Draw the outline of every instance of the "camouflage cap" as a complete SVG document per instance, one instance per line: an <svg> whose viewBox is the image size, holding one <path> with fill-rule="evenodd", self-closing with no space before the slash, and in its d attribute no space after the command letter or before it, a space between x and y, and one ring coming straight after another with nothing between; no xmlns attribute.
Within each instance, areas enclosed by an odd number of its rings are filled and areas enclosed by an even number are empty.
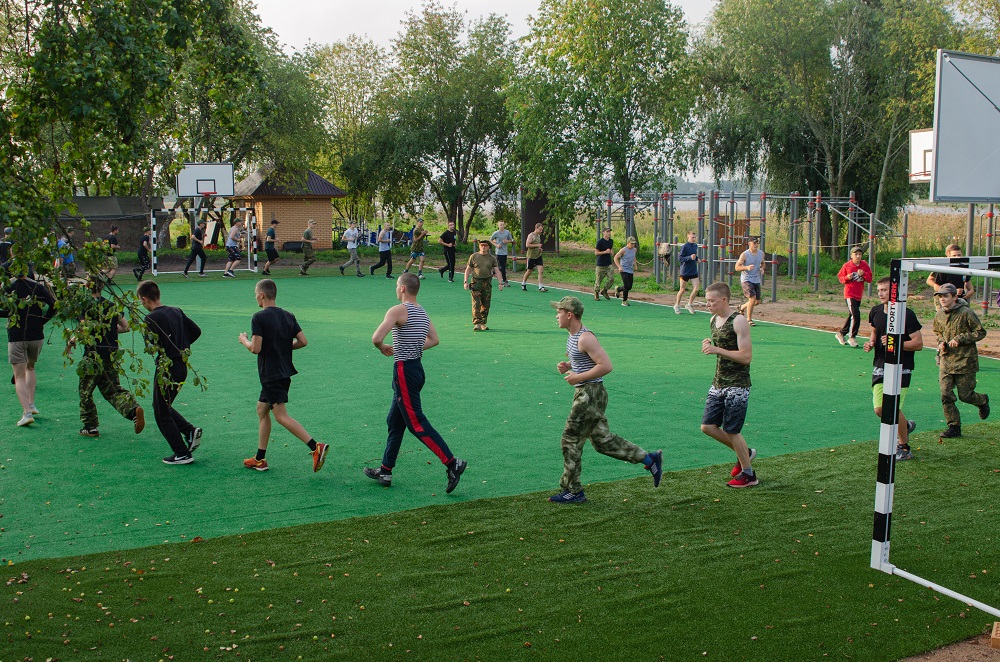
<svg viewBox="0 0 1000 662"><path fill-rule="evenodd" d="M550 306L556 309L566 310L572 313L578 317L582 317L584 311L584 307L582 303L578 298L571 296L567 296L557 301L550 301Z"/></svg>
<svg viewBox="0 0 1000 662"><path fill-rule="evenodd" d="M488 239L479 239L477 244L483 245L483 244L487 245L491 245L491 241Z"/></svg>
<svg viewBox="0 0 1000 662"><path fill-rule="evenodd" d="M955 285L951 283L946 283L941 285L937 292L936 291L934 296L948 295L957 296L958 293Z"/></svg>
<svg viewBox="0 0 1000 662"><path fill-rule="evenodd" d="M632 236L629 236L626 241L626 243L636 244L638 243L636 237Z"/></svg>

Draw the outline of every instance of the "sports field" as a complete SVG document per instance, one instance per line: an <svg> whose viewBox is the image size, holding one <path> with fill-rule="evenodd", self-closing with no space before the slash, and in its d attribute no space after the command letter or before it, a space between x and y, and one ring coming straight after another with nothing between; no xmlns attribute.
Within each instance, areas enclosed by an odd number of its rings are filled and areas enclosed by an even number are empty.
<svg viewBox="0 0 1000 662"><path fill-rule="evenodd" d="M235 280L180 281L160 278L164 304L180 306L204 329L191 361L208 383L207 392L186 384L177 407L205 433L194 465L166 467L160 460L169 450L151 419L140 437L98 397L102 437L80 438L75 371L62 365L57 334L43 352L39 372L37 424L25 429L14 428L19 412L12 390L0 405L6 431L0 472L1 556L19 565L29 560L106 552L99 564L136 548L281 529L282 559L244 558L254 568L293 563L297 549L309 556L353 556L359 537L380 539L379 561L406 570L406 549L442 548L442 575L429 578L452 586L446 566L474 562L446 550L471 549L456 531L485 533L482 563L514 562L490 557L491 537L519 537L525 565L543 548L558 556L548 528L574 533L575 541L563 560L579 572L532 577L558 594L562 581L597 597L602 589L582 570L607 556L609 584L625 579L636 529L670 529L675 512L684 511L677 533L656 541L697 574L698 558L735 575L773 573L782 556L815 553L810 537L849 530L848 574L858 586L892 586L907 597L929 593L867 569L878 423L871 412L870 355L837 345L831 334L761 323L754 329L753 389L745 436L758 451L759 487L737 492L725 488L732 453L699 432L704 395L712 378L715 360L699 353L709 323L706 313L675 315L671 308L586 299L584 321L599 337L616 367L607 380L611 429L649 450L664 448L666 476L658 491L640 465L628 465L585 450L583 478L591 503L579 509L548 504L543 497L557 490L562 463L558 441L572 393L554 369L563 357L566 337L548 303L566 293L495 289L488 333L472 333L469 294L431 272L419 297L438 329L442 344L425 354L424 411L468 467L456 492L445 496L445 470L429 451L408 436L389 490L361 476L361 467L378 465L384 441L391 361L374 350L369 337L394 299L394 279L339 277L279 278L278 304L296 314L310 345L297 353L289 410L317 439L332 444L325 468L315 475L303 444L275 425L265 474L244 469L241 462L256 449L257 362L236 341L256 309L252 292L255 278L244 272ZM946 454L929 431L943 428L933 352L920 352L905 410L920 425L913 446L918 457L961 464L952 482L918 479L932 508L937 492L968 489L970 462L953 443ZM668 562L654 588L637 575L634 590L617 595L622 606L638 598L696 629L728 596L700 596L697 576L671 574ZM996 486L994 440L967 508L949 501L949 508L965 520L996 516L991 506L971 502ZM493 650L511 654L510 641L530 637L501 617L484 613L472 620L495 623ZM758 519L768 521L768 535L755 538L747 559L718 533L743 539ZM966 438L993 440L996 428L978 422L974 408L963 406ZM961 522L933 521L936 533L925 544L948 544L961 535ZM818 626L823 608L812 607L768 627ZM983 360L981 391L1000 394L997 363ZM429 631L445 627L431 596L418 597ZM134 552L136 558L182 557L191 544ZM996 568L996 559L977 559L976 540L959 545L978 570ZM360 606L374 587L354 586L338 596ZM285 527L367 517L311 530L307 537ZM973 596L995 604L1000 594L992 580ZM228 537L219 539L212 554L241 556ZM426 540L418 532L428 518L447 523ZM794 601L797 572L776 582L790 581L780 602ZM927 645L976 632L966 623ZM505 531L499 514L514 513L520 530ZM475 656L475 640L462 640L457 657ZM830 498L850 485L851 509ZM900 466L900 475L924 475L919 462ZM368 636L400 629L382 620ZM414 525L399 539L390 530L404 522ZM415 591L412 582L397 577L396 590ZM738 611L752 610L755 597L732 605ZM267 545L267 533L239 545ZM911 640L892 650L923 650ZM83 559L68 559L57 567L87 565ZM562 653L587 650L578 639ZM492 586L493 578L477 575L472 581ZM841 601L855 589L835 587ZM300 645L290 625L286 643ZM114 651L131 651L116 638ZM851 468L850 477L828 467Z"/></svg>

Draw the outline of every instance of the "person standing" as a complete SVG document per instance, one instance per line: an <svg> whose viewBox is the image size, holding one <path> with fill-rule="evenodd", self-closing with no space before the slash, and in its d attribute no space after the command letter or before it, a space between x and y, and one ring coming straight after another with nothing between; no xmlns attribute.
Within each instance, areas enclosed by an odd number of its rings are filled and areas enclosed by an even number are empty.
<svg viewBox="0 0 1000 662"><path fill-rule="evenodd" d="M204 250L205 236L205 230L207 226L207 221L202 219L197 222L196 227L192 234L189 258L186 263L183 272L184 278L189 278L188 273L189 269L194 263L196 259L200 259L199 270L199 277L205 277L206 275L204 271L207 260L207 256Z"/></svg>
<svg viewBox="0 0 1000 662"><path fill-rule="evenodd" d="M105 277L110 280L114 278L118 266L117 253L120 247L119 241L117 236L119 231L119 226L111 224L109 233L105 238L109 255L107 261L108 267L104 272Z"/></svg>
<svg viewBox="0 0 1000 662"><path fill-rule="evenodd" d="M504 286L508 286L507 274L506 270L509 252L509 247L513 242L513 237L510 231L506 229L506 225L504 221L498 221L498 229L490 236L490 241L494 247L500 273L502 277L501 281Z"/></svg>
<svg viewBox="0 0 1000 662"><path fill-rule="evenodd" d="M699 263L697 237L697 233L693 229L687 233L687 242L682 245L678 259L680 266L679 280L680 284L673 307L675 314L680 314L680 304L688 284L692 286L692 290L685 308L690 314L694 314L693 304L699 289Z"/></svg>
<svg viewBox="0 0 1000 662"><path fill-rule="evenodd" d="M240 240L242 235L244 223L244 219L240 218L236 218L227 236L225 244L228 260L225 266L223 277L234 278L236 277L233 270L238 266L241 260L242 256L240 248Z"/></svg>
<svg viewBox="0 0 1000 662"><path fill-rule="evenodd" d="M81 429L79 434L89 437L100 436L98 411L92 394L96 388L108 403L123 417L132 422L136 434L142 433L145 424L144 411L130 391L122 387L120 380L121 366L121 354L118 338L119 334L129 331L128 321L115 309L114 304L101 296L101 280L93 279L88 283L92 296L80 320L86 331L86 336L89 340L84 348L82 358L78 365ZM70 348L76 345L78 339L74 334L69 341Z"/></svg>
<svg viewBox="0 0 1000 662"><path fill-rule="evenodd" d="M955 389L960 401L977 406L980 419L986 420L990 413L989 396L976 392L977 380L976 375L979 371L977 342L986 337L986 332L976 314L970 309L967 301L959 296L955 285L947 283L940 286L934 297L940 297L940 307L933 321L933 330L937 338L937 360L939 367L939 384L944 415L947 427L940 435L942 439L961 437L961 419L956 403Z"/></svg>
<svg viewBox="0 0 1000 662"><path fill-rule="evenodd" d="M448 282L454 282L455 269L456 265L456 254L457 238L454 220L448 220L447 229L439 238L438 243L443 246L443 251L446 262L445 266L438 269L440 275L443 280L445 272L449 273Z"/></svg>
<svg viewBox="0 0 1000 662"><path fill-rule="evenodd" d="M410 266L415 262L418 262L418 279L424 279L423 268L425 257L425 241L429 233L424 228L424 222L422 219L417 221L411 232L412 238L410 257L404 268L403 272L408 274Z"/></svg>
<svg viewBox="0 0 1000 662"><path fill-rule="evenodd" d="M345 274L345 268L353 264L356 269L356 276L360 277L364 276L360 268L360 260L357 251L359 233L357 227L357 222L354 220L350 220L348 229L343 234L341 239L346 243L346 247L349 253L349 257L348 261L338 267L342 276Z"/></svg>
<svg viewBox="0 0 1000 662"><path fill-rule="evenodd" d="M64 236L57 243L57 247L62 275L67 279L76 277L76 269L74 247L72 242L75 232L73 227L66 228Z"/></svg>
<svg viewBox="0 0 1000 662"><path fill-rule="evenodd" d="M201 336L201 329L179 308L162 305L160 291L156 283L151 281L141 281L136 289L140 303L149 313L146 317L146 345L157 352L153 383L153 412L158 429L170 446L173 454L162 459L164 463L170 465L190 464L193 460L193 453L201 443L202 429L191 424L172 405L187 378L188 368L186 358L190 353L190 346Z"/></svg>
<svg viewBox="0 0 1000 662"><path fill-rule="evenodd" d="M843 265L838 273L838 280L844 284L844 296L848 310L848 316L840 330L834 335L841 345L847 344L852 347L859 347L856 338L860 325L860 304L863 296L865 283L871 283L873 278L872 270L866 262L862 259L863 251L859 245L852 249L851 258Z"/></svg>
<svg viewBox="0 0 1000 662"><path fill-rule="evenodd" d="M13 243L12 239L13 227L4 227L2 239L0 239L0 276L7 277L10 275L10 266L13 260Z"/></svg>
<svg viewBox="0 0 1000 662"><path fill-rule="evenodd" d="M308 446L312 461L313 471L318 472L324 464L328 449L328 444L316 442L300 423L288 414L287 407L291 378L297 371L293 365L292 352L307 346L307 340L294 315L276 306L277 286L272 279L263 279L255 285L255 297L257 304L262 310L254 314L251 321L251 336L242 331L237 339L246 349L257 356L258 371L261 384L261 392L256 409L259 421L258 446L255 457L244 460L244 467L264 472L269 469L266 453L272 427L271 416L283 427Z"/></svg>
<svg viewBox="0 0 1000 662"><path fill-rule="evenodd" d="M380 268L385 264L387 268L386 273L386 278L392 278L392 262L391 251L393 239L393 228L391 223L386 223L384 227L378 232L377 239L379 254L379 261L376 265L372 265L369 270L371 275L374 275L376 269Z"/></svg>
<svg viewBox="0 0 1000 662"><path fill-rule="evenodd" d="M314 235L314 228L316 224L314 219L307 220L307 228L303 231L302 238L302 242L303 262L300 268L299 276L307 276L309 267L316 261L316 257L314 245L318 241Z"/></svg>
<svg viewBox="0 0 1000 662"><path fill-rule="evenodd" d="M489 251L491 240L480 239L479 244L479 252L471 255L466 266L464 277L464 288L471 291L472 299L472 311L473 331L483 331L488 330L487 322L491 304L492 280L496 276L501 292L504 287L497 260Z"/></svg>
<svg viewBox="0 0 1000 662"><path fill-rule="evenodd" d="M611 227L604 227L602 231L602 237L597 240L595 250L596 259L594 293L595 300L599 300L602 293L606 299L611 299L607 289L614 287L613 247L612 232Z"/></svg>
<svg viewBox="0 0 1000 662"><path fill-rule="evenodd" d="M868 352L874 350L873 360L872 385L874 414L881 419L884 388L884 377L887 351L891 353L893 349L888 349L888 320L891 279L883 276L877 283L877 295L881 304L872 307L868 320L871 327L869 339L863 344L863 351ZM916 427L916 423L906 418L902 412L915 363L915 352L923 349L922 326L911 308L906 308L902 337L902 354L899 362L901 371L901 383L898 402L898 435L896 455L896 461L912 460L914 457L908 443L909 435Z"/></svg>
<svg viewBox="0 0 1000 662"><path fill-rule="evenodd" d="M749 322L742 314L730 310L731 291L726 283L716 282L706 287L705 300L712 317L710 321L711 337L702 340L702 354L718 356L715 375L706 399L701 428L702 432L732 449L738 457L727 486L735 488L744 488L759 485L759 480L751 464L757 450L749 448L741 432L746 418L751 387L750 368L752 357L752 342Z"/></svg>
<svg viewBox="0 0 1000 662"><path fill-rule="evenodd" d="M140 239L137 254L138 266L132 269L137 281L141 281L144 274L150 267L151 242L150 237L150 229L146 226Z"/></svg>
<svg viewBox="0 0 1000 662"><path fill-rule="evenodd" d="M425 310L416 302L421 283L415 275L406 273L399 276L396 285L396 297L401 303L390 308L372 337L373 345L385 356L394 358L392 385L393 397L387 418L388 434L381 465L378 469L367 467L363 470L364 475L387 487L391 486L392 475L405 431L408 430L433 452L445 466L447 479L446 493L451 493L457 486L468 462L454 456L447 444L426 418L422 410L420 394L425 382L425 375L421 361L423 352L439 344L438 334ZM385 345L384 341L391 331L392 346Z"/></svg>
<svg viewBox="0 0 1000 662"><path fill-rule="evenodd" d="M755 305L760 303L762 279L762 266L764 257L763 252L758 250L759 242L758 237L749 237L748 242L748 248L740 255L735 266L735 270L741 273L741 286L746 300L740 307L740 312L744 313L749 325L754 327L753 312Z"/></svg>
<svg viewBox="0 0 1000 662"><path fill-rule="evenodd" d="M926 280L926 284L932 287L935 293L939 290L940 286L946 283L950 283L955 286L959 297L964 299L968 302L971 299L973 292L971 285L971 276L964 274L952 274L931 272ZM962 257L962 249L956 244L949 244L946 249L946 256L950 258L958 258ZM940 299L934 296L935 307L936 313L940 308Z"/></svg>
<svg viewBox="0 0 1000 662"><path fill-rule="evenodd" d="M270 225L265 235L265 244L264 246L267 259L262 271L262 275L270 275L270 267L275 264L281 258L276 249L276 227L279 223L277 219L272 219Z"/></svg>
<svg viewBox="0 0 1000 662"><path fill-rule="evenodd" d="M544 227L542 223L536 223L534 231L527 236L525 242L527 262L521 285L523 291L527 290L526 282L533 269L537 269L538 289L539 293L548 291L543 284L543 267L542 248L544 244L544 237L543 233Z"/></svg>
<svg viewBox="0 0 1000 662"><path fill-rule="evenodd" d="M55 299L46 284L28 278L24 274L20 274L4 286L4 291L14 299L10 308L0 309L0 317L8 317L8 360L12 367L16 395L24 413L16 425L23 427L34 423L34 416L39 414L35 401L37 379L35 367L44 343L44 326L55 314Z"/></svg>
<svg viewBox="0 0 1000 662"><path fill-rule="evenodd" d="M564 461L564 469L560 482L561 491L549 497L549 501L559 503L582 503L587 500L581 484L581 461L584 444L588 438L599 453L634 464L642 463L652 475L654 487L658 487L662 477L662 450L651 453L610 431L605 413L609 398L602 379L613 370L612 362L595 335L581 323L584 307L580 300L572 296L567 296L558 301L550 301L550 305L557 310L556 320L559 328L567 330L566 356L571 360L559 362L556 367L566 383L574 387L572 405L561 438L561 445Z"/></svg>
<svg viewBox="0 0 1000 662"><path fill-rule="evenodd" d="M627 238L626 245L620 249L613 259L614 263L622 278L623 285L615 289L615 297L622 296L622 306L630 306L628 299L629 293L633 286L634 280L634 269L637 251L637 239L632 236Z"/></svg>

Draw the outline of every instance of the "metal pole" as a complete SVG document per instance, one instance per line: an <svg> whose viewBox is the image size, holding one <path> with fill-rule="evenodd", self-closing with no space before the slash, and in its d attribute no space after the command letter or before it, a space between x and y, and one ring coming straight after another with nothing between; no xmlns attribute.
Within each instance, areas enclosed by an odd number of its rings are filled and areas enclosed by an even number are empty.
<svg viewBox="0 0 1000 662"><path fill-rule="evenodd" d="M156 235L156 210L150 210L150 243L152 250L152 260L151 267L152 275L156 276L158 272L157 268L158 266L157 246Z"/></svg>
<svg viewBox="0 0 1000 662"><path fill-rule="evenodd" d="M873 272L876 261L875 250L875 227L876 219L874 213L869 213L869 220L868 255L871 262L869 266L873 269ZM869 297L873 296L874 282L867 283L867 293Z"/></svg>
<svg viewBox="0 0 1000 662"><path fill-rule="evenodd" d="M821 191L816 190L816 207L815 226L814 230L815 236L815 247L814 270L812 275L814 283L814 291L819 291L820 280L819 275L820 268L819 267L822 249L821 242L822 196Z"/></svg>
<svg viewBox="0 0 1000 662"><path fill-rule="evenodd" d="M777 301L778 264L776 251L772 251L772 263L771 276L772 280L771 287L771 299L772 303ZM767 193L762 193L760 197L761 233L761 241L763 247L766 234Z"/></svg>
<svg viewBox="0 0 1000 662"><path fill-rule="evenodd" d="M974 239L975 211L975 204L970 202L968 212L968 219L966 237L965 255L971 257L974 253L973 249Z"/></svg>
<svg viewBox="0 0 1000 662"><path fill-rule="evenodd" d="M653 221L654 239L653 268L654 280L658 285L662 283L661 274L661 260L659 254L659 244L663 240L663 236L660 232L660 223L659 219L660 203L659 197L654 199L653 210Z"/></svg>
<svg viewBox="0 0 1000 662"><path fill-rule="evenodd" d="M789 274L793 283L797 280L798 231L798 196L797 192L792 192L789 206Z"/></svg>
<svg viewBox="0 0 1000 662"><path fill-rule="evenodd" d="M994 255L994 237L995 225L994 204L990 203L987 215L988 222L986 240L986 254L989 258ZM984 316L988 315L991 303L992 291L992 279L985 278L983 302L984 310Z"/></svg>
<svg viewBox="0 0 1000 662"><path fill-rule="evenodd" d="M908 224L908 212L904 212L902 223L901 253L901 258L905 259L907 254Z"/></svg>
<svg viewBox="0 0 1000 662"><path fill-rule="evenodd" d="M806 226L807 254L807 267L806 282L811 284L813 269L813 223L814 211L813 192L811 191L807 195Z"/></svg>

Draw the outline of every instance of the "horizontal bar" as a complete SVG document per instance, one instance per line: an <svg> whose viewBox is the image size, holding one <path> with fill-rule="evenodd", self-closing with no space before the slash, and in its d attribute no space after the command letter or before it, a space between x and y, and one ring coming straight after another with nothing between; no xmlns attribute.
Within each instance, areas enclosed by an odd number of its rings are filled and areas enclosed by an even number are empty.
<svg viewBox="0 0 1000 662"><path fill-rule="evenodd" d="M946 273L963 275L980 276L991 278L1000 278L1000 272L995 271L967 268L938 265L923 263L913 263L912 270L919 271L927 271L939 273Z"/></svg>
<svg viewBox="0 0 1000 662"><path fill-rule="evenodd" d="M923 579L918 576L895 567L893 567L891 574L897 575L903 578L953 598L987 613L1000 617L1000 609L995 608L934 583Z"/></svg>

